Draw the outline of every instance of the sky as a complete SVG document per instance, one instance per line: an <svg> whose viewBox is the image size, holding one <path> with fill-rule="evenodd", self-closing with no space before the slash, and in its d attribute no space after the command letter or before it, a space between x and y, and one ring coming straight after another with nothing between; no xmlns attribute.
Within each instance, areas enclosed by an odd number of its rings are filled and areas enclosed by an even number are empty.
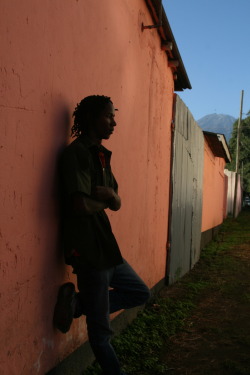
<svg viewBox="0 0 250 375"><path fill-rule="evenodd" d="M163 0L163 5L183 62L192 87L191 91L187 89L177 93L188 107L193 115L196 121L208 114L224 114L239 118L240 108L241 91L244 90L242 119L250 109L250 0Z"/></svg>

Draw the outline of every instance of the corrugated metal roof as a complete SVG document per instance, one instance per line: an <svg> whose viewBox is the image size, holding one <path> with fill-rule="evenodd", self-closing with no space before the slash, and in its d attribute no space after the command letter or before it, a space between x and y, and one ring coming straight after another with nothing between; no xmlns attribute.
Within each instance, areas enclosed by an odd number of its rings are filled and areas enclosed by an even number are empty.
<svg viewBox="0 0 250 375"><path fill-rule="evenodd" d="M210 148L215 156L218 157L224 158L226 162L231 162L231 156L226 140L225 136L222 134L203 131L204 136Z"/></svg>
<svg viewBox="0 0 250 375"><path fill-rule="evenodd" d="M176 60L180 63L178 67L173 68L177 74L177 78L175 81L175 91L182 91L185 89L190 89L192 88L185 68L180 54L174 37L169 23L165 12L162 6L162 25L158 29L159 34L163 43L166 42L172 42L173 47L171 51L166 51L169 60ZM161 7L162 1L160 0L145 0L148 7L152 16L153 20L155 24L159 23L159 15L161 11Z"/></svg>

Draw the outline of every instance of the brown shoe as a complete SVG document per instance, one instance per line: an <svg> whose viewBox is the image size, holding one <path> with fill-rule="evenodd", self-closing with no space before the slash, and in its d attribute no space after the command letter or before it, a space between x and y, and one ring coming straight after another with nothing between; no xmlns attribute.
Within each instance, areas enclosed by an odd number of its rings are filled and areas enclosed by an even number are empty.
<svg viewBox="0 0 250 375"><path fill-rule="evenodd" d="M59 290L58 295L57 301L55 307L53 321L55 327L63 333L64 333L68 332L72 323L74 315L75 305L75 287L73 283L68 282L62 285Z"/></svg>

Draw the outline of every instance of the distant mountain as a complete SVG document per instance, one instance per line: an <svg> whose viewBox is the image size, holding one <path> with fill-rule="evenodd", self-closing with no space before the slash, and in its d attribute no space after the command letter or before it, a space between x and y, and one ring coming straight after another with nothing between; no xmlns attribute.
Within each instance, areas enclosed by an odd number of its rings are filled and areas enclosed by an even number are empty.
<svg viewBox="0 0 250 375"><path fill-rule="evenodd" d="M233 117L229 115L219 114L211 114L203 117L197 121L197 122L202 129L203 130L216 133L224 134L226 138L226 139L228 143L231 136L234 122L237 120Z"/></svg>

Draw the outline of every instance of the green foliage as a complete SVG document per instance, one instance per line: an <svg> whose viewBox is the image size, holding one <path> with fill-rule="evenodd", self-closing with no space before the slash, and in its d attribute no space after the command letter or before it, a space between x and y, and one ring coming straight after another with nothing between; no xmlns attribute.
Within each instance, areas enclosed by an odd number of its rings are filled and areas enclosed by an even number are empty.
<svg viewBox="0 0 250 375"><path fill-rule="evenodd" d="M250 193L250 113L249 111L247 117L241 121L240 141L240 145L239 166L240 174L243 175L243 187L244 191ZM237 136L238 120L233 124L233 129L232 136L229 143L229 147L232 157L232 162L226 166L230 170L235 171L236 155Z"/></svg>
<svg viewBox="0 0 250 375"><path fill-rule="evenodd" d="M191 282L186 283L186 285L189 290L189 292L193 294L193 295L197 294L209 286L209 282L208 281L200 280L196 280Z"/></svg>
<svg viewBox="0 0 250 375"><path fill-rule="evenodd" d="M159 298L154 299L147 308L142 311L129 327L124 330L122 334L114 338L112 343L119 358L124 365L123 368L128 373L160 375L165 374L168 368L166 364L160 358L162 350L168 337L172 336L184 326L185 319L188 315L190 311L194 306L192 302L188 300L177 301L170 298ZM95 375L100 374L100 368L96 365L89 368L84 374L87 375Z"/></svg>

